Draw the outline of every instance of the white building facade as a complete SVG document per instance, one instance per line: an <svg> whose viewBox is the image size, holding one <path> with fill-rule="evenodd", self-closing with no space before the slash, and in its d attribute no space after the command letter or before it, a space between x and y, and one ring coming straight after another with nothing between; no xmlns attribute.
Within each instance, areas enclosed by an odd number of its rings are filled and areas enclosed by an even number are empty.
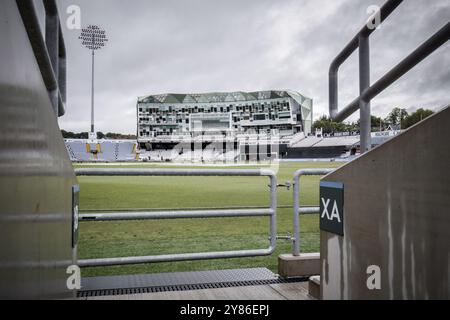
<svg viewBox="0 0 450 320"><path fill-rule="evenodd" d="M290 91L263 91L256 92L209 93L203 94L175 94L153 95L138 98L137 107L137 134L139 143L155 143L165 141L169 138L174 141L179 137L193 136L215 136L220 135L231 138L244 134L259 134L283 136L288 136L303 132L306 136L311 132L313 112L313 100L296 92Z"/></svg>

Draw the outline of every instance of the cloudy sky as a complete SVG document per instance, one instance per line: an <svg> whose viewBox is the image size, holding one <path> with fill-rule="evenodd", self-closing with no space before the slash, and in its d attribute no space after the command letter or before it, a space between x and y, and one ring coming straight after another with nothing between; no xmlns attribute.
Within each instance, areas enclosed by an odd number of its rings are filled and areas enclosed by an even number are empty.
<svg viewBox="0 0 450 320"><path fill-rule="evenodd" d="M62 129L79 132L90 130L90 51L82 48L78 39L80 31L67 29L65 21L69 15L65 11L71 4L81 7L81 27L96 23L106 30L110 40L106 48L98 52L96 63L96 130L106 132L136 133L136 101L138 96L162 93L191 93L285 89L294 90L314 99L315 118L328 113L328 71L331 61L365 23L368 17L367 8L372 5L382 5L384 0L245 0L58 0L68 55L68 97L67 114L59 121ZM450 18L450 0L406 0L371 37L371 77L374 82L447 22ZM412 111L421 106L437 110L450 102L450 43L440 49L373 101L373 114L385 117L392 107L399 106ZM340 69L340 108L358 96L358 56L356 52ZM350 120L358 119L356 113Z"/></svg>

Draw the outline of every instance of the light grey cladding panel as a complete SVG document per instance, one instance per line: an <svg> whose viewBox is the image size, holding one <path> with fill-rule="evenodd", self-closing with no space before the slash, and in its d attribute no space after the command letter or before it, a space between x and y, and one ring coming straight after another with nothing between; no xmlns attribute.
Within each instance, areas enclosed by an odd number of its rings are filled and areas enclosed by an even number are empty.
<svg viewBox="0 0 450 320"><path fill-rule="evenodd" d="M448 141L450 134L450 107L444 110L324 178L327 181L339 181L345 184L344 205L344 227L345 233L343 237L326 232L321 232L322 283L322 296L327 299L424 299L429 298L446 299L450 298L450 152ZM368 278L367 269L371 265L379 266L381 271L381 290L368 290L366 283Z"/></svg>
<svg viewBox="0 0 450 320"><path fill-rule="evenodd" d="M37 299L69 297L73 294L66 289L66 265L73 263L73 252L71 246L71 190L76 181L51 103L15 1L11 0L1 0L0 5L0 36L3 44L0 48L0 245L0 298L18 298Z"/></svg>

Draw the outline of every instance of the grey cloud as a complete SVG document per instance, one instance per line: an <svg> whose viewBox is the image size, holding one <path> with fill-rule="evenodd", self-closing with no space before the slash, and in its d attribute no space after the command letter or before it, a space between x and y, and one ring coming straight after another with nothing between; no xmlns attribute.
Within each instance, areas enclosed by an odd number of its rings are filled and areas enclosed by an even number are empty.
<svg viewBox="0 0 450 320"><path fill-rule="evenodd" d="M96 121L98 130L134 133L136 121L135 106L137 96L157 93L281 89L297 90L315 100L315 116L328 113L328 70L330 62L367 20L366 8L371 4L382 5L382 0L341 1L325 0L279 0L220 1L200 0L185 1L149 0L59 0L60 13L63 18L68 5L77 4L82 8L82 25L97 23L107 30L110 40L108 47L100 51L96 60ZM408 0L374 33L371 41L372 81L376 80L450 19L450 5L448 0ZM446 45L373 102L373 113L384 116L394 105L412 109L422 106L438 108L450 102L448 96L450 56ZM62 128L75 131L88 130L90 115L90 53L79 45L78 32L65 29L65 34L69 66L69 101L67 115L59 121ZM358 93L358 80L357 53L341 67L340 73L340 103L341 107L355 98Z"/></svg>

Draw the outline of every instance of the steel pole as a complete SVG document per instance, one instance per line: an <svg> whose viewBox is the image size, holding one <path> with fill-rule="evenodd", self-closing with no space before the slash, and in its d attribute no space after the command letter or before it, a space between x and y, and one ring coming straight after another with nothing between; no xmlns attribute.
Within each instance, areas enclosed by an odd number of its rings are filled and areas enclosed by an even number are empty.
<svg viewBox="0 0 450 320"><path fill-rule="evenodd" d="M91 96L91 133L95 133L94 122L94 69L95 65L94 64L95 52L96 51L92 50L92 77Z"/></svg>
<svg viewBox="0 0 450 320"><path fill-rule="evenodd" d="M293 256L299 256L300 254L300 242L299 235L300 223L299 218L300 220L299 213L299 183L301 172L300 172L294 176L293 187L293 208L294 212L293 215L293 235L294 233L293 240Z"/></svg>
<svg viewBox="0 0 450 320"><path fill-rule="evenodd" d="M359 101L360 113L360 148L361 154L371 150L371 111L370 100L365 101L362 97L363 92L370 87L370 49L369 40L368 36L360 35L359 40L359 64L360 86L360 97Z"/></svg>

